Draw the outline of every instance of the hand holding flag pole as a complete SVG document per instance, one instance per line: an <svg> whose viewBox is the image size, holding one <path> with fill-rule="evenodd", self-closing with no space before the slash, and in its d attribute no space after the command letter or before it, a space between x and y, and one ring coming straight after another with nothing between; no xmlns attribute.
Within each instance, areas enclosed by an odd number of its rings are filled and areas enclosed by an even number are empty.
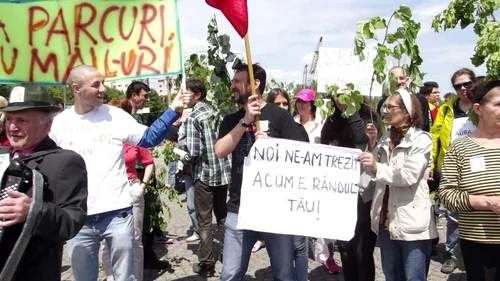
<svg viewBox="0 0 500 281"><path fill-rule="evenodd" d="M249 81L252 95L256 95L255 82L251 55L249 38L248 33L248 13L247 0L206 0L206 3L216 9L220 10L228 20L235 29L242 39L244 38L247 61L249 77ZM260 131L260 125L259 118L257 115L256 119L256 123L257 131Z"/></svg>

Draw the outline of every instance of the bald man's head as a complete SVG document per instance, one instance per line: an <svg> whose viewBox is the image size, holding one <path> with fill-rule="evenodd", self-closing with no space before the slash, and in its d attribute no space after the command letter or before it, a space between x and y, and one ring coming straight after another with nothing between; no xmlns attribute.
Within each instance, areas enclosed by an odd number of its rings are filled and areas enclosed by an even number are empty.
<svg viewBox="0 0 500 281"><path fill-rule="evenodd" d="M98 70L91 66L82 64L82 65L77 66L72 69L68 78L68 82L70 86L70 88L72 84L76 84L80 86L84 83L85 83L86 77L90 75L94 75L99 72Z"/></svg>
<svg viewBox="0 0 500 281"><path fill-rule="evenodd" d="M68 80L69 85L74 96L74 100L75 110L80 114L86 113L103 104L103 100L106 90L103 78L100 72L92 66L84 65L79 65L71 70Z"/></svg>
<svg viewBox="0 0 500 281"><path fill-rule="evenodd" d="M393 74L394 74L398 81L398 88L402 88L405 89L409 80L406 76L405 73L404 68L400 66L396 66L392 68L391 68L390 72Z"/></svg>

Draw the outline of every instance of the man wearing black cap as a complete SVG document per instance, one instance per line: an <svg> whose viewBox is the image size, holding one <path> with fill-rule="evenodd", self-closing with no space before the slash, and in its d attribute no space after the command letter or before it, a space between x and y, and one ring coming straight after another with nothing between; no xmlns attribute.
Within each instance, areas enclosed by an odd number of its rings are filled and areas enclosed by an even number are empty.
<svg viewBox="0 0 500 281"><path fill-rule="evenodd" d="M48 136L52 123L53 114L59 111L59 107L50 105L51 100L48 91L41 85L34 83L21 83L12 89L8 106L0 108L5 114L5 131L11 147L0 147L0 165L7 163L13 158L17 158L29 167L37 170L45 176L44 199L42 212L36 230L27 247L19 264L13 280L60 280L61 276L62 254L64 242L75 236L83 226L86 220L87 202L87 173L85 163L82 157L72 151L61 149ZM23 227L33 201L30 189L26 194L14 191L8 191L9 198L0 201L0 227L4 227L4 233L0 242L0 269L2 269Z"/></svg>

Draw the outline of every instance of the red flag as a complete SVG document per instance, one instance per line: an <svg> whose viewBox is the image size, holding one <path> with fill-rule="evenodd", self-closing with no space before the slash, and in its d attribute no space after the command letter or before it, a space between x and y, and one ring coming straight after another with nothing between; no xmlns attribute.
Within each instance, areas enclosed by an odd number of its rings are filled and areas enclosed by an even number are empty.
<svg viewBox="0 0 500 281"><path fill-rule="evenodd" d="M242 38L247 34L248 30L248 17L247 0L206 0L207 4L221 11Z"/></svg>

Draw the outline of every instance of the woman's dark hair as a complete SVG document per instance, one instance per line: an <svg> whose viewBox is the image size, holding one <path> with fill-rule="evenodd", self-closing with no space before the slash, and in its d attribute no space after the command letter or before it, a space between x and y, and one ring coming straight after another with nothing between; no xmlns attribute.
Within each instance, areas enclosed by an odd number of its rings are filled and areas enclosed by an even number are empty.
<svg viewBox="0 0 500 281"><path fill-rule="evenodd" d="M413 112L409 113L410 117L410 126L415 128L422 129L423 129L423 116L421 104L417 97L415 95L411 95L411 99L412 109ZM396 93L396 95L398 95L397 101L396 101L398 105L406 111L408 112L400 95L400 94Z"/></svg>
<svg viewBox="0 0 500 281"><path fill-rule="evenodd" d="M269 103L274 103L274 102L276 98L277 97L281 95L286 99L289 105L288 108L288 112L292 111L291 110L291 106L290 99L287 93L284 89L279 88L275 88L271 90L267 96L267 98L266 102Z"/></svg>
<svg viewBox="0 0 500 281"><path fill-rule="evenodd" d="M462 68L457 71L452 75L451 80L452 85L456 84L455 83L455 79L462 75L468 75L473 83L477 82L476 76L474 72L471 70L467 68Z"/></svg>
<svg viewBox="0 0 500 281"><path fill-rule="evenodd" d="M488 100L484 98L488 92L495 88L500 87L500 80L493 80L491 81L484 81L478 82L472 85L470 89L467 92L467 97L474 103L484 104Z"/></svg>
<svg viewBox="0 0 500 281"><path fill-rule="evenodd" d="M326 119L322 129L321 134L320 142L323 144L328 145L332 142L336 142L337 146L344 147L355 148L357 144L353 139L350 132L348 125L348 119L342 117L342 113L333 100L332 100L335 110L334 114ZM373 121L376 125L381 124L379 116L371 106L368 98L364 96L364 100L359 111L358 112L362 120L366 123L370 122L373 117Z"/></svg>
<svg viewBox="0 0 500 281"><path fill-rule="evenodd" d="M316 118L316 114L317 108L314 103L314 100L309 102L311 104L310 113L313 117L315 120ZM296 100L294 110L295 108L295 112L298 113L297 106L298 100Z"/></svg>

